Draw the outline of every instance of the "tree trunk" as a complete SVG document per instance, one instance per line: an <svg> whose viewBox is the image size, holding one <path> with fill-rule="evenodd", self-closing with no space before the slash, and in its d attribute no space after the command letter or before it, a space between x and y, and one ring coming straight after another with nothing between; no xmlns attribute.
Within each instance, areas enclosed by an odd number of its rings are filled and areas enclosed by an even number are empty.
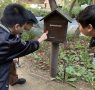
<svg viewBox="0 0 95 90"><path fill-rule="evenodd" d="M95 0L92 0L92 3L95 4Z"/></svg>
<svg viewBox="0 0 95 90"><path fill-rule="evenodd" d="M70 8L69 13L71 16L72 10L76 2L76 0L73 0L73 1Z"/></svg>
<svg viewBox="0 0 95 90"><path fill-rule="evenodd" d="M57 6L56 1L54 0L49 0L49 4L52 12L54 10L58 7Z"/></svg>

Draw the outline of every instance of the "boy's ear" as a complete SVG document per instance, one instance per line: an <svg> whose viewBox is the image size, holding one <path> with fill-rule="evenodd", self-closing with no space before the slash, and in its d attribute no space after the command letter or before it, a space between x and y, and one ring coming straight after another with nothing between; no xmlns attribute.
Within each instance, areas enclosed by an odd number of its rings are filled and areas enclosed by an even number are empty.
<svg viewBox="0 0 95 90"><path fill-rule="evenodd" d="M20 26L21 25L17 24L14 26L15 30L18 30Z"/></svg>
<svg viewBox="0 0 95 90"><path fill-rule="evenodd" d="M90 32L94 29L93 28L92 24L90 24L86 27L88 28L88 32Z"/></svg>

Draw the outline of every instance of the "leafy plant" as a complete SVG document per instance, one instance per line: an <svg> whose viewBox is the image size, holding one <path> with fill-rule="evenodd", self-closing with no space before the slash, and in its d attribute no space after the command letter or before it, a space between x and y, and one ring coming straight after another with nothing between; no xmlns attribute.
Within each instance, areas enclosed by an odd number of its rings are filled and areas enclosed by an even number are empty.
<svg viewBox="0 0 95 90"><path fill-rule="evenodd" d="M35 60L40 61L41 59L41 58L38 54L34 53L33 52L32 56L34 59Z"/></svg>
<svg viewBox="0 0 95 90"><path fill-rule="evenodd" d="M0 17L1 17L4 9L8 4L13 3L12 0L0 0Z"/></svg>
<svg viewBox="0 0 95 90"><path fill-rule="evenodd" d="M76 82L81 79L87 81L92 85L94 86L95 84L95 65L92 64L91 61L92 58L89 55L87 44L88 43L87 40L90 40L88 38L80 37L77 39L77 37L74 41L74 39L70 39L73 37L71 36L68 38L70 46L69 49L65 50L64 49L60 49L59 60L60 64L59 62L58 72L59 70L57 78L60 80L66 80L66 82L70 83L71 85L75 86L75 82ZM66 72L64 72L64 68L65 70ZM65 64L65 68L64 66ZM63 73L67 73L65 74ZM67 75L65 76L63 75ZM65 79L63 78L65 77Z"/></svg>

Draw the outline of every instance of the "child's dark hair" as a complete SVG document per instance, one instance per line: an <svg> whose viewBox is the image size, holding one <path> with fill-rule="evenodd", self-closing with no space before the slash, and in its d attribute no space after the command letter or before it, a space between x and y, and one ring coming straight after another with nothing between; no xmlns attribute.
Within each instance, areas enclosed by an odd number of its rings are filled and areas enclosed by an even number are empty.
<svg viewBox="0 0 95 90"><path fill-rule="evenodd" d="M34 15L31 11L27 10L27 19L26 23L31 24L32 23L33 24L37 24L38 22L38 21Z"/></svg>
<svg viewBox="0 0 95 90"><path fill-rule="evenodd" d="M82 26L83 28L87 27L90 23L93 27L94 29L95 27L95 5L91 5L87 7L78 14L77 19L77 20Z"/></svg>
<svg viewBox="0 0 95 90"><path fill-rule="evenodd" d="M26 21L26 15L27 17L26 13L27 15L26 10L22 5L18 4L9 4L5 9L3 13L3 17L1 19L1 23L8 27L12 27L16 24L18 24L23 25Z"/></svg>

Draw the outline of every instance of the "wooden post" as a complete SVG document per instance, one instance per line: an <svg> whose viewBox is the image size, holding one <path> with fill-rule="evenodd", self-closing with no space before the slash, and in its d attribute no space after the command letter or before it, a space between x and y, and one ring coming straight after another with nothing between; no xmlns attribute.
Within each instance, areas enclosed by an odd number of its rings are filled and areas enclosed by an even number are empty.
<svg viewBox="0 0 95 90"><path fill-rule="evenodd" d="M52 43L52 48L51 61L51 77L55 78L57 75L57 71L58 61L58 57L59 47L59 43Z"/></svg>

